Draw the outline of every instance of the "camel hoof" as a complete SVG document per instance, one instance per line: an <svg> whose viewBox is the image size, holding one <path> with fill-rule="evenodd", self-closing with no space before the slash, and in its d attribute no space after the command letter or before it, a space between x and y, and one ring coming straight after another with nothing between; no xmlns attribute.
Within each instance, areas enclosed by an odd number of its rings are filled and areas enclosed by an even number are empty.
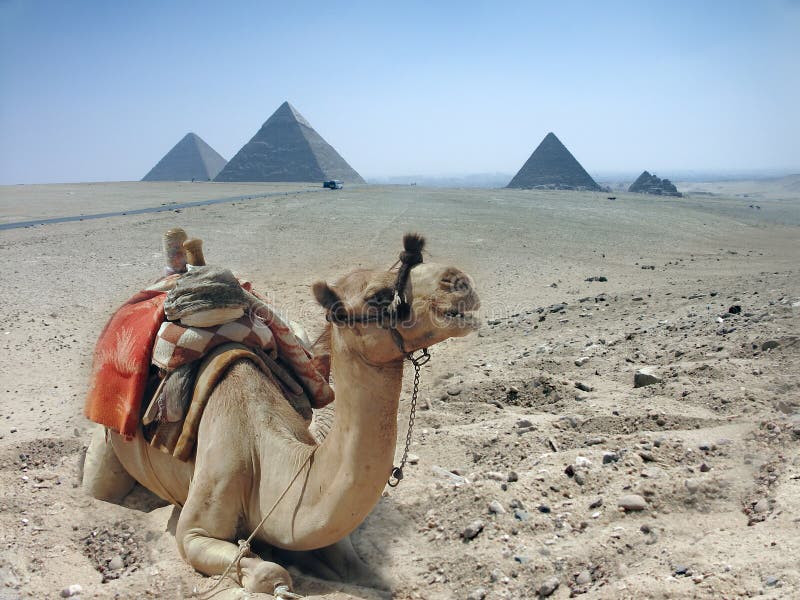
<svg viewBox="0 0 800 600"><path fill-rule="evenodd" d="M255 592L272 594L277 597L276 590L284 587L287 591L291 589L292 583L291 577L286 569L275 563L263 561L251 569L246 570L242 578L242 582L244 589L250 592Z"/></svg>
<svg viewBox="0 0 800 600"><path fill-rule="evenodd" d="M273 594L276 599L281 600L293 600L300 599L303 597L295 593L291 592L288 586L284 585L279 585L275 587Z"/></svg>

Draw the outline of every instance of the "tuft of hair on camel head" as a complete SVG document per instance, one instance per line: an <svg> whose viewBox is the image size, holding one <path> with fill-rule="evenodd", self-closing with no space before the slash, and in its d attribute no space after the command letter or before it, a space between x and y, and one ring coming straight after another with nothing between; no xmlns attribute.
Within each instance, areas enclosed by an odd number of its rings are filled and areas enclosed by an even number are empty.
<svg viewBox="0 0 800 600"><path fill-rule="evenodd" d="M425 239L421 234L411 232L404 235L403 239L404 251L411 253L421 253L425 245Z"/></svg>

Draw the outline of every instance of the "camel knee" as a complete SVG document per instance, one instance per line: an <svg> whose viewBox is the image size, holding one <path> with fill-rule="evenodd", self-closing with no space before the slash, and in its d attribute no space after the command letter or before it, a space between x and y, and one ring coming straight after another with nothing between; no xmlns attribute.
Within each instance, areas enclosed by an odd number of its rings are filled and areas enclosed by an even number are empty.
<svg viewBox="0 0 800 600"><path fill-rule="evenodd" d="M106 438L105 428L96 425L85 458L83 468L82 487L88 494L100 500L117 503L129 493L135 484L134 478L126 471L117 457L110 442Z"/></svg>

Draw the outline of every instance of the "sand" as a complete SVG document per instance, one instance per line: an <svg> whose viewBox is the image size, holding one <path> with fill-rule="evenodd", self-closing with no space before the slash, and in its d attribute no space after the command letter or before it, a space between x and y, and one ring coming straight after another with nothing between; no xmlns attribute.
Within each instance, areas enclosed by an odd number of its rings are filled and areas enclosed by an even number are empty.
<svg viewBox="0 0 800 600"><path fill-rule="evenodd" d="M760 209L749 208L752 198L709 196L670 199L624 194L609 202L605 194L364 186L319 194L306 186L125 183L0 187L0 222L155 206L168 202L296 190L299 194L166 212L0 231L1 284L0 517L0 598L56 598L70 584L82 585L82 598L182 598L203 581L178 555L173 536L175 514L140 489L121 507L87 498L78 486L79 467L90 427L81 414L93 344L110 311L161 272L160 234L179 225L205 240L207 260L242 272L313 335L324 322L308 288L315 279L334 279L350 268L393 264L402 232L416 230L428 236L429 261L456 263L475 277L483 302L481 332L437 346L422 375L421 402L411 452L419 457L400 486L388 492L353 539L359 552L391 584L389 593L294 575L300 592L369 599L534 598L542 591L554 598L649 598L790 597L800 594L800 418L800 199L797 193L759 196ZM125 558L119 577L103 583L98 567L118 555ZM405 436L411 373L406 373L398 436ZM648 366L661 382L635 389L634 372ZM617 502L628 495L640 495L646 509L625 512ZM461 535L477 519L484 528L469 541Z"/></svg>

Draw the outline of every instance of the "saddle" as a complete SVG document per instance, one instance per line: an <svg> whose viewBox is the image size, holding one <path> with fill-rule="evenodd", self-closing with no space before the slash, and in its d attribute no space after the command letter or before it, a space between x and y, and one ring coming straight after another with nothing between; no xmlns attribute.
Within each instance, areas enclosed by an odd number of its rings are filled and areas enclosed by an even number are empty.
<svg viewBox="0 0 800 600"><path fill-rule="evenodd" d="M310 421L312 414L311 403L304 389L284 366L264 352L257 349L233 342L217 346L202 359L182 366L161 379L142 418L143 432L150 445L183 461L187 461L192 457L201 418L211 394L233 364L241 360L249 360L281 388L285 398L304 420Z"/></svg>

